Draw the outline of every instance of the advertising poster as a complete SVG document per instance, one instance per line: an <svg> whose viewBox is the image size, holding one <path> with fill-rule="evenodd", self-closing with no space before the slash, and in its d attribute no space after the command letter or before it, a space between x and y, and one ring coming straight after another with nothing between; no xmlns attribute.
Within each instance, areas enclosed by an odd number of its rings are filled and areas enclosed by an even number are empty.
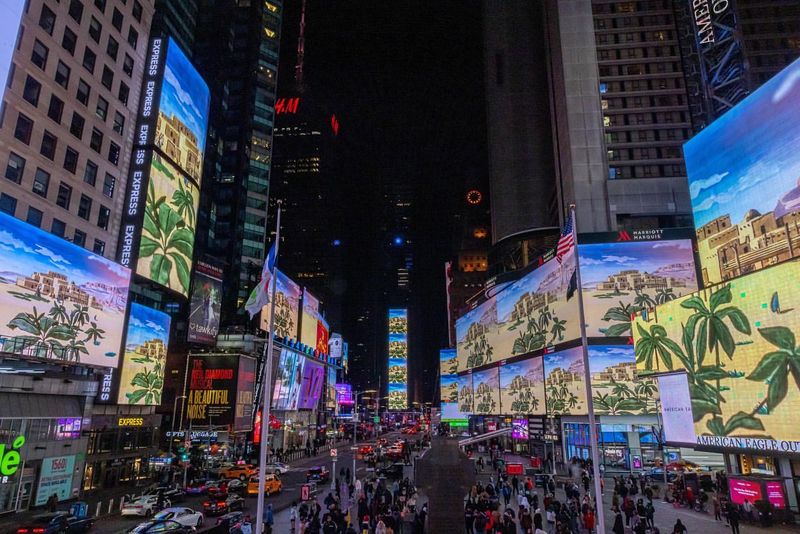
<svg viewBox="0 0 800 534"><path fill-rule="evenodd" d="M0 100L2 99L8 80L13 54L16 48L17 38L19 32L21 19L25 9L26 3L24 0L9 0L2 3L2 17L0 17L0 47L0 84Z"/></svg>
<svg viewBox="0 0 800 534"><path fill-rule="evenodd" d="M303 301L300 332L300 342L322 353L327 353L328 337L328 326L321 314L320 303L318 299L305 288L303 288Z"/></svg>
<svg viewBox="0 0 800 534"><path fill-rule="evenodd" d="M764 483L767 495L767 500L777 509L782 510L786 508L786 495L785 495L783 483L775 481L768 481Z"/></svg>
<svg viewBox="0 0 800 534"><path fill-rule="evenodd" d="M150 174L136 272L156 282L185 296L188 295L194 245L197 208L199 204L199 188L167 160L157 153L153 153L150 168Z"/></svg>
<svg viewBox="0 0 800 534"><path fill-rule="evenodd" d="M156 406L161 404L161 397L164 384L164 372L168 350L171 320L169 314L132 302L128 326L123 363L120 372L120 382L117 401L120 404Z"/></svg>
<svg viewBox="0 0 800 534"><path fill-rule="evenodd" d="M458 395L458 411L467 415L473 413L473 399L474 401L472 382L472 374L466 374L464 375L459 375L456 380Z"/></svg>
<svg viewBox="0 0 800 534"><path fill-rule="evenodd" d="M587 413L587 396L584 372L583 356L581 346L563 351L544 355L544 363L546 398L547 415L583 415Z"/></svg>
<svg viewBox="0 0 800 534"><path fill-rule="evenodd" d="M354 401L352 391L352 386L349 384L345 384L335 384L336 396L336 403L339 405L350 405L354 404Z"/></svg>
<svg viewBox="0 0 800 534"><path fill-rule="evenodd" d="M389 398L388 404L390 409L399 410L404 410L408 408L407 391L408 376L407 371L408 347L407 341L408 331L408 324L407 309L388 309L388 360L387 364L388 370Z"/></svg>
<svg viewBox="0 0 800 534"><path fill-rule="evenodd" d="M332 366L328 366L327 370L326 389L326 408L333 410L337 408L337 403L336 399L338 394L336 389L337 385L337 372L336 368Z"/></svg>
<svg viewBox="0 0 800 534"><path fill-rule="evenodd" d="M513 363L504 364L500 366L499 371L501 402L503 413L515 415L545 415L545 404L544 359L540 356Z"/></svg>
<svg viewBox="0 0 800 534"><path fill-rule="evenodd" d="M698 444L729 448L744 448L768 451L800 452L800 427L797 423L797 414L800 410L800 369L796 367L797 340L800 327L796 310L800 310L800 261L791 261L714 286L663 305L645 318L637 317L634 322L634 338L638 369L642 372L686 371Z"/></svg>
<svg viewBox="0 0 800 534"><path fill-rule="evenodd" d="M254 396L256 381L256 360L245 356L240 356L238 364L238 379L235 412L233 427L233 431L250 431L253 427L255 401Z"/></svg>
<svg viewBox="0 0 800 534"><path fill-rule="evenodd" d="M717 283L785 261L798 255L800 204L800 153L797 149L797 141L800 137L800 61L795 61L730 110L709 125L684 145L684 151L704 285Z"/></svg>
<svg viewBox="0 0 800 534"><path fill-rule="evenodd" d="M275 284L277 296L275 303L275 336L293 339L298 338L300 300L302 292L300 286L279 270L276 270L276 280ZM270 299L270 303L262 307L260 318L260 328L269 332L270 319L272 283L267 286ZM316 347L316 337L315 344L310 346Z"/></svg>
<svg viewBox="0 0 800 534"><path fill-rule="evenodd" d="M528 440L529 436L528 419L514 419L512 422L512 438L522 440Z"/></svg>
<svg viewBox="0 0 800 534"><path fill-rule="evenodd" d="M304 358L296 352L284 348L281 350L279 362L277 367L273 390L272 407L277 410L289 410L290 394L294 384L302 380L302 376L296 378L296 371L298 359Z"/></svg>
<svg viewBox="0 0 800 534"><path fill-rule="evenodd" d="M75 466L75 454L70 456L48 457L43 459L34 506L43 506L53 494L57 495L59 501L70 499L72 498L72 483Z"/></svg>
<svg viewBox="0 0 800 534"><path fill-rule="evenodd" d="M189 328L187 338L189 342L211 345L215 344L219 328L222 293L222 278L223 274L222 269L201 261L195 264L195 274L190 305Z"/></svg>
<svg viewBox="0 0 800 534"><path fill-rule="evenodd" d="M492 368L473 373L474 409L474 414L493 414L498 415L502 413L501 409L499 375L499 370L496 366Z"/></svg>
<svg viewBox="0 0 800 534"><path fill-rule="evenodd" d="M325 366L312 360L307 360L304 368L302 380L302 385L297 408L311 410L316 409L320 399L325 376Z"/></svg>
<svg viewBox="0 0 800 534"><path fill-rule="evenodd" d="M504 288L485 302L456 320L456 336L459 372L511 357L526 354L575 339L580 336L577 295L574 291L575 255L570 253L562 264L554 259L545 262L532 271Z"/></svg>
<svg viewBox="0 0 800 534"><path fill-rule="evenodd" d="M24 358L53 359L65 364L78 364L102 367L117 367L121 349L131 272L124 267L4 213L0 213L0 349Z"/></svg>
<svg viewBox="0 0 800 534"><path fill-rule="evenodd" d="M582 290L588 337L622 337L631 335L630 322L633 314L696 291L698 287L691 239L674 240L628 241L604 243L578 244L581 269Z"/></svg>
<svg viewBox="0 0 800 534"><path fill-rule="evenodd" d="M692 445L696 443L695 427L692 423L692 405L686 373L674 373L658 376L658 381L664 438L667 443Z"/></svg>
<svg viewBox="0 0 800 534"><path fill-rule="evenodd" d="M762 490L760 481L734 478L729 478L729 487L731 499L731 502L736 505L742 505L746 499L752 504L758 500L762 500Z"/></svg>
<svg viewBox="0 0 800 534"><path fill-rule="evenodd" d="M189 354L189 388L187 404L187 416L192 426L214 426L235 425L235 415L238 384L239 355L219 354Z"/></svg>
<svg viewBox="0 0 800 534"><path fill-rule="evenodd" d="M615 345L603 346L595 345L588 348L592 394L594 410L597 415L644 415L657 413L658 388L655 379L638 377L633 345Z"/></svg>
<svg viewBox="0 0 800 534"><path fill-rule="evenodd" d="M405 384L388 384L388 406L390 410L407 410L408 408L407 390Z"/></svg>

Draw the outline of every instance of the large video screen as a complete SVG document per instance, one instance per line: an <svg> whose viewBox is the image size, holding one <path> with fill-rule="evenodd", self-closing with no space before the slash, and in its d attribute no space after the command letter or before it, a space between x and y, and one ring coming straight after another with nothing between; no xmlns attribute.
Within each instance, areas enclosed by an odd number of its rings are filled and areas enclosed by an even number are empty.
<svg viewBox="0 0 800 534"><path fill-rule="evenodd" d="M588 412L582 348L576 347L566 350L544 355L544 363L546 398L546 409L548 415L584 415Z"/></svg>
<svg viewBox="0 0 800 534"><path fill-rule="evenodd" d="M118 404L157 406L161 404L161 398L164 382L164 373L169 343L170 326L171 320L168 314L133 302L130 307L130 313L122 367L121 365Z"/></svg>
<svg viewBox="0 0 800 534"><path fill-rule="evenodd" d="M275 284L277 296L275 303L276 314L274 327L276 336L294 339L298 338L300 300L302 292L301 287L279 270L276 270L276 280ZM262 307L260 318L260 329L269 331L271 303ZM272 284L267 287L271 302ZM311 346L316 348L316 336Z"/></svg>
<svg viewBox="0 0 800 534"><path fill-rule="evenodd" d="M794 260L711 287L660 306L645 318L637 317L634 322L634 336L637 366L642 373L685 371L691 400L692 419L684 412L687 427L693 420L698 444L732 448L787 451L800 450L800 427L797 423L797 415L800 411L800 366L796 363L797 339L800 327L796 310L800 310L800 261Z"/></svg>
<svg viewBox="0 0 800 534"><path fill-rule="evenodd" d="M255 359L236 354L204 354L189 354L189 389L187 403L187 418L194 427L231 426L235 431L251 429L253 419L253 390L255 382Z"/></svg>
<svg viewBox="0 0 800 534"><path fill-rule="evenodd" d="M407 370L408 350L408 322L407 309L388 309L388 365L389 409L404 410L408 408L407 393L408 374Z"/></svg>
<svg viewBox="0 0 800 534"><path fill-rule="evenodd" d="M319 300L305 288L303 290L303 301L300 332L300 342L322 353L327 354L329 337L329 327L322 315Z"/></svg>
<svg viewBox="0 0 800 534"><path fill-rule="evenodd" d="M2 351L26 358L54 359L62 363L117 368L121 350L130 279L130 270L4 213L0 213L0 331Z"/></svg>
<svg viewBox="0 0 800 534"><path fill-rule="evenodd" d="M800 246L800 183L800 152L797 147L800 136L800 59L790 65L687 142L684 151L704 285L717 283L770 266L799 255Z"/></svg>
<svg viewBox="0 0 800 534"><path fill-rule="evenodd" d="M496 295L456 320L456 336L459 372L502 360L509 357L522 355L573 340L580 336L577 295L570 287L575 269L575 255L570 253L562 264L553 258L503 289Z"/></svg>
<svg viewBox="0 0 800 534"><path fill-rule="evenodd" d="M493 367L488 369L473 372L474 410L474 414L491 414L498 415L502 413L500 395L499 368Z"/></svg>
<svg viewBox="0 0 800 534"><path fill-rule="evenodd" d="M296 352L286 349L282 349L276 373L276 377L274 382L272 406L277 410L292 410L297 409L300 393L302 388L303 374L306 358Z"/></svg>
<svg viewBox="0 0 800 534"><path fill-rule="evenodd" d="M504 414L519 415L542 415L546 413L545 404L544 359L540 356L520 361L501 365L499 369L499 375L502 410Z"/></svg>
<svg viewBox="0 0 800 534"><path fill-rule="evenodd" d="M633 345L611 345L605 346L595 345L588 348L593 404L596 415L644 415L657 413L658 388L653 378L638 377L634 349Z"/></svg>
<svg viewBox="0 0 800 534"><path fill-rule="evenodd" d="M442 422L461 423L468 421L468 414L463 413L459 410L458 397L458 377L455 373L457 366L456 349L441 349L439 361L440 369L440 402L441 418Z"/></svg>
<svg viewBox="0 0 800 534"><path fill-rule="evenodd" d="M7 86L9 74L13 56L15 50L22 17L27 2L23 0L7 0L2 3L2 8L0 8L0 84L0 98L1 100Z"/></svg>
<svg viewBox="0 0 800 534"><path fill-rule="evenodd" d="M678 240L626 241L584 244L578 246L581 270L582 290L588 337L622 337L631 335L630 324L631 316L643 309L648 309L695 291L698 287L691 238Z"/></svg>
<svg viewBox="0 0 800 534"><path fill-rule="evenodd" d="M458 411L466 415L473 413L473 402L474 398L473 391L472 374L466 374L457 376L456 386L458 393Z"/></svg>
<svg viewBox="0 0 800 534"><path fill-rule="evenodd" d="M222 281L223 273L221 269L204 262L197 262L195 266L195 274L193 280L193 286L190 304L189 329L187 336L187 341L209 345L215 345L219 327L222 293Z"/></svg>
<svg viewBox="0 0 800 534"><path fill-rule="evenodd" d="M302 386L300 395L297 406L298 409L316 409L320 399L325 378L325 366L312 360L307 360L304 367L302 381Z"/></svg>
<svg viewBox="0 0 800 534"><path fill-rule="evenodd" d="M166 159L153 152L150 166L149 181L136 272L140 275L186 296L188 295L193 258L195 233L200 192L198 187Z"/></svg>

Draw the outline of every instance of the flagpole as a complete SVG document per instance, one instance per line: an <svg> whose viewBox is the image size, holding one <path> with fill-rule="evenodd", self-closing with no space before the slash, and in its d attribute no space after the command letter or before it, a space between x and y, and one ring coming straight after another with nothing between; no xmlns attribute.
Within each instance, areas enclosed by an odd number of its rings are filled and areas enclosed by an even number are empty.
<svg viewBox="0 0 800 534"><path fill-rule="evenodd" d="M267 453L269 446L269 426L274 339L275 314L277 273L277 263L280 239L281 201L278 199L275 244L275 264L270 282L271 286L270 318L269 323L268 340L265 346L264 365L262 388L261 440L259 454L257 513L255 534L262 534L263 530ZM268 256L264 261L269 261Z"/></svg>
<svg viewBox="0 0 800 534"><path fill-rule="evenodd" d="M596 422L591 389L591 376L588 353L588 346L580 269L577 237L578 233L575 209L575 204L570 204L570 215L572 219L574 239L574 249L576 272L576 281L578 294L579 314L581 337L581 342L584 372L590 432L590 440L595 497L595 502L597 513L597 534L605 534L605 518L601 480Z"/></svg>

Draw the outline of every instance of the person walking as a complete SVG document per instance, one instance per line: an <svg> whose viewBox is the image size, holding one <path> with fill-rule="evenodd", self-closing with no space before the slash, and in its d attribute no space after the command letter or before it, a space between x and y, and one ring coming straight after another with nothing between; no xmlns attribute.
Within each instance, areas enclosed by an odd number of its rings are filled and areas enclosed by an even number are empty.
<svg viewBox="0 0 800 534"><path fill-rule="evenodd" d="M685 526L681 521L680 519L677 519L675 524L673 528L673 534L686 534L687 530Z"/></svg>
<svg viewBox="0 0 800 534"><path fill-rule="evenodd" d="M625 530L624 524L621 512L620 512L619 508L614 508L615 516L614 523L611 531L615 534L624 534Z"/></svg>
<svg viewBox="0 0 800 534"><path fill-rule="evenodd" d="M502 487L502 493L506 507L510 506L509 505L512 491L510 486L506 482Z"/></svg>
<svg viewBox="0 0 800 534"><path fill-rule="evenodd" d="M740 525L739 527L740 519L740 515L737 507L731 506L728 510L727 516L729 525L731 526L731 534L740 534Z"/></svg>
<svg viewBox="0 0 800 534"><path fill-rule="evenodd" d="M519 493L519 480L516 475L514 475L511 480L512 491L515 496Z"/></svg>
<svg viewBox="0 0 800 534"><path fill-rule="evenodd" d="M263 519L262 517L263 525L263 530L266 534L270 534L272 531L272 525L274 524L274 520L272 508L272 504L267 504L263 512Z"/></svg>
<svg viewBox="0 0 800 534"><path fill-rule="evenodd" d="M290 534L294 534L296 530L297 514L297 506L296 502L292 502L289 515L290 515Z"/></svg>
<svg viewBox="0 0 800 534"><path fill-rule="evenodd" d="M715 520L722 521L721 512L721 505L720 500L718 494L715 493L712 502Z"/></svg>

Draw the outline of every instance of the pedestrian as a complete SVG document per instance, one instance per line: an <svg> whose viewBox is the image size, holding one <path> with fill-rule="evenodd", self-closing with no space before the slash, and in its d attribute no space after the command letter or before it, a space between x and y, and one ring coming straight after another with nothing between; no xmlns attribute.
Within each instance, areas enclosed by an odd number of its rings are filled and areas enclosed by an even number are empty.
<svg viewBox="0 0 800 534"><path fill-rule="evenodd" d="M510 486L507 483L502 486L502 493L506 507L510 506L509 505L512 491Z"/></svg>
<svg viewBox="0 0 800 534"><path fill-rule="evenodd" d="M240 526L241 532L243 534L252 534L252 528L251 517L250 515L246 515L243 521Z"/></svg>
<svg viewBox="0 0 800 534"><path fill-rule="evenodd" d="M618 507L614 509L615 515L614 524L611 531L615 534L624 534L625 528L623 522L622 515Z"/></svg>
<svg viewBox="0 0 800 534"><path fill-rule="evenodd" d="M715 493L712 502L715 520L720 521L722 520L721 513L721 506L718 494Z"/></svg>
<svg viewBox="0 0 800 534"><path fill-rule="evenodd" d="M272 526L274 523L274 519L273 515L272 504L267 504L263 512L263 518L264 532L268 534L272 533Z"/></svg>
<svg viewBox="0 0 800 534"><path fill-rule="evenodd" d="M673 527L673 534L686 534L687 530L685 526L681 521L680 519L677 519L675 524Z"/></svg>
<svg viewBox="0 0 800 534"><path fill-rule="evenodd" d="M738 509L734 506L730 506L727 513L727 518L729 523L731 527L731 534L740 534L740 526L739 528L740 515Z"/></svg>
<svg viewBox="0 0 800 534"><path fill-rule="evenodd" d="M58 495L55 493L49 497L47 503L49 513L50 512L55 512L56 510L57 505L58 501Z"/></svg>
<svg viewBox="0 0 800 534"><path fill-rule="evenodd" d="M534 534L546 534L542 527L542 518L541 514L536 514L534 517Z"/></svg>
<svg viewBox="0 0 800 534"><path fill-rule="evenodd" d="M748 499L744 499L744 503L743 503L742 507L746 520L750 522L754 521L753 512L753 506Z"/></svg>
<svg viewBox="0 0 800 534"><path fill-rule="evenodd" d="M646 522L647 526L651 528L655 526L654 523L654 517L655 509L653 504L651 501L646 504L645 511Z"/></svg>
<svg viewBox="0 0 800 534"><path fill-rule="evenodd" d="M348 482L351 481L351 471L349 467L348 467L346 471L346 479Z"/></svg>
<svg viewBox="0 0 800 534"><path fill-rule="evenodd" d="M519 481L516 475L514 475L511 481L513 494L516 495L519 493Z"/></svg>
<svg viewBox="0 0 800 534"><path fill-rule="evenodd" d="M464 516L465 534L473 534L474 519L474 513L472 504L468 502L465 507L464 512Z"/></svg>
<svg viewBox="0 0 800 534"><path fill-rule="evenodd" d="M292 534L295 533L297 517L297 506L296 502L292 502L290 510L290 531Z"/></svg>

